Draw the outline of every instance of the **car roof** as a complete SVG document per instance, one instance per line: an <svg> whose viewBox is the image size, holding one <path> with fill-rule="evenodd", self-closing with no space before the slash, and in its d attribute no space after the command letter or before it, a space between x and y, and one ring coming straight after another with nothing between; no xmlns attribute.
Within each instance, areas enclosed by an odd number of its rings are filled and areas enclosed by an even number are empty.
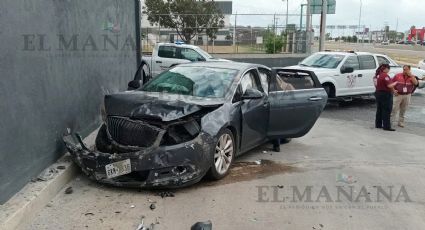
<svg viewBox="0 0 425 230"><path fill-rule="evenodd" d="M380 54L375 54L368 52L354 52L346 51L348 52L342 51L327 51L323 52L319 52L317 53L324 54L329 54L342 55L346 56L351 55L382 55Z"/></svg>
<svg viewBox="0 0 425 230"><path fill-rule="evenodd" d="M216 61L218 62L212 61L208 61L210 62L196 62L184 64L180 64L179 66L180 66L202 67L219 68L233 69L241 71L245 71L247 69L260 67L269 69L271 69L267 67L259 64L245 63L239 62L235 62L229 61L231 62Z"/></svg>
<svg viewBox="0 0 425 230"><path fill-rule="evenodd" d="M163 45L170 46L180 47L193 48L198 48L198 47L193 45L187 44L183 44L167 43L158 43L159 46Z"/></svg>

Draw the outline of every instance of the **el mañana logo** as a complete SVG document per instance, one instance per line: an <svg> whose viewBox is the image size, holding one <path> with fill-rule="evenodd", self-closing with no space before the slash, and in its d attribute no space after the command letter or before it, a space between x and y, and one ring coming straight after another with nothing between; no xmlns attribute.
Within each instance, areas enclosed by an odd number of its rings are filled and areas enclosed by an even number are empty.
<svg viewBox="0 0 425 230"><path fill-rule="evenodd" d="M376 203L380 203L384 202L388 203L397 202L412 202L412 201L404 185L399 186L323 186L319 187L315 186L306 186L302 187L298 186L256 186L258 194L257 202L295 203L305 202L308 203L319 203L323 202L328 203L357 202Z"/></svg>

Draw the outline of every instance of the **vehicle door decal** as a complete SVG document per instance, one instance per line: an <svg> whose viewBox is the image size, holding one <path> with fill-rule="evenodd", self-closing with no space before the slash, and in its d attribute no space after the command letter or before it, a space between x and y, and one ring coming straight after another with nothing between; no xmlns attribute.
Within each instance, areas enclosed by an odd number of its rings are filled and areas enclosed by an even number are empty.
<svg viewBox="0 0 425 230"><path fill-rule="evenodd" d="M354 88L356 86L357 76L356 74L349 74L351 75L347 75L347 88Z"/></svg>

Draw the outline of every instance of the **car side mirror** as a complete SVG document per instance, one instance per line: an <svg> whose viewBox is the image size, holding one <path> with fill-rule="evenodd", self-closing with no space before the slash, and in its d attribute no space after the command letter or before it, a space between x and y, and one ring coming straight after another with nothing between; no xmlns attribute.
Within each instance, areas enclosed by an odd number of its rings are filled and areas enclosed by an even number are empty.
<svg viewBox="0 0 425 230"><path fill-rule="evenodd" d="M342 74L347 73L353 73L354 72L354 68L352 67L343 67L342 66L341 71Z"/></svg>
<svg viewBox="0 0 425 230"><path fill-rule="evenodd" d="M260 99L264 97L264 94L261 92L259 90L250 88L251 89L247 89L246 91L242 96L243 101L245 99Z"/></svg>
<svg viewBox="0 0 425 230"><path fill-rule="evenodd" d="M129 82L128 85L128 90L136 90L136 89L140 88L141 84L140 85L140 80L133 80Z"/></svg>

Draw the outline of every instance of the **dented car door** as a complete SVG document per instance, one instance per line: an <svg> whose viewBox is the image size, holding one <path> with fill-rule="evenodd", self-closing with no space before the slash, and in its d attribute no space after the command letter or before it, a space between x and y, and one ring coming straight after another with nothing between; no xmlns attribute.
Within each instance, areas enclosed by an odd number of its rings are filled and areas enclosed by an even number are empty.
<svg viewBox="0 0 425 230"><path fill-rule="evenodd" d="M280 138L294 138L303 136L311 129L319 117L327 102L327 95L314 73L310 71L306 71L285 69L273 69L270 81L270 90L269 94L270 112L267 136L271 139Z"/></svg>

